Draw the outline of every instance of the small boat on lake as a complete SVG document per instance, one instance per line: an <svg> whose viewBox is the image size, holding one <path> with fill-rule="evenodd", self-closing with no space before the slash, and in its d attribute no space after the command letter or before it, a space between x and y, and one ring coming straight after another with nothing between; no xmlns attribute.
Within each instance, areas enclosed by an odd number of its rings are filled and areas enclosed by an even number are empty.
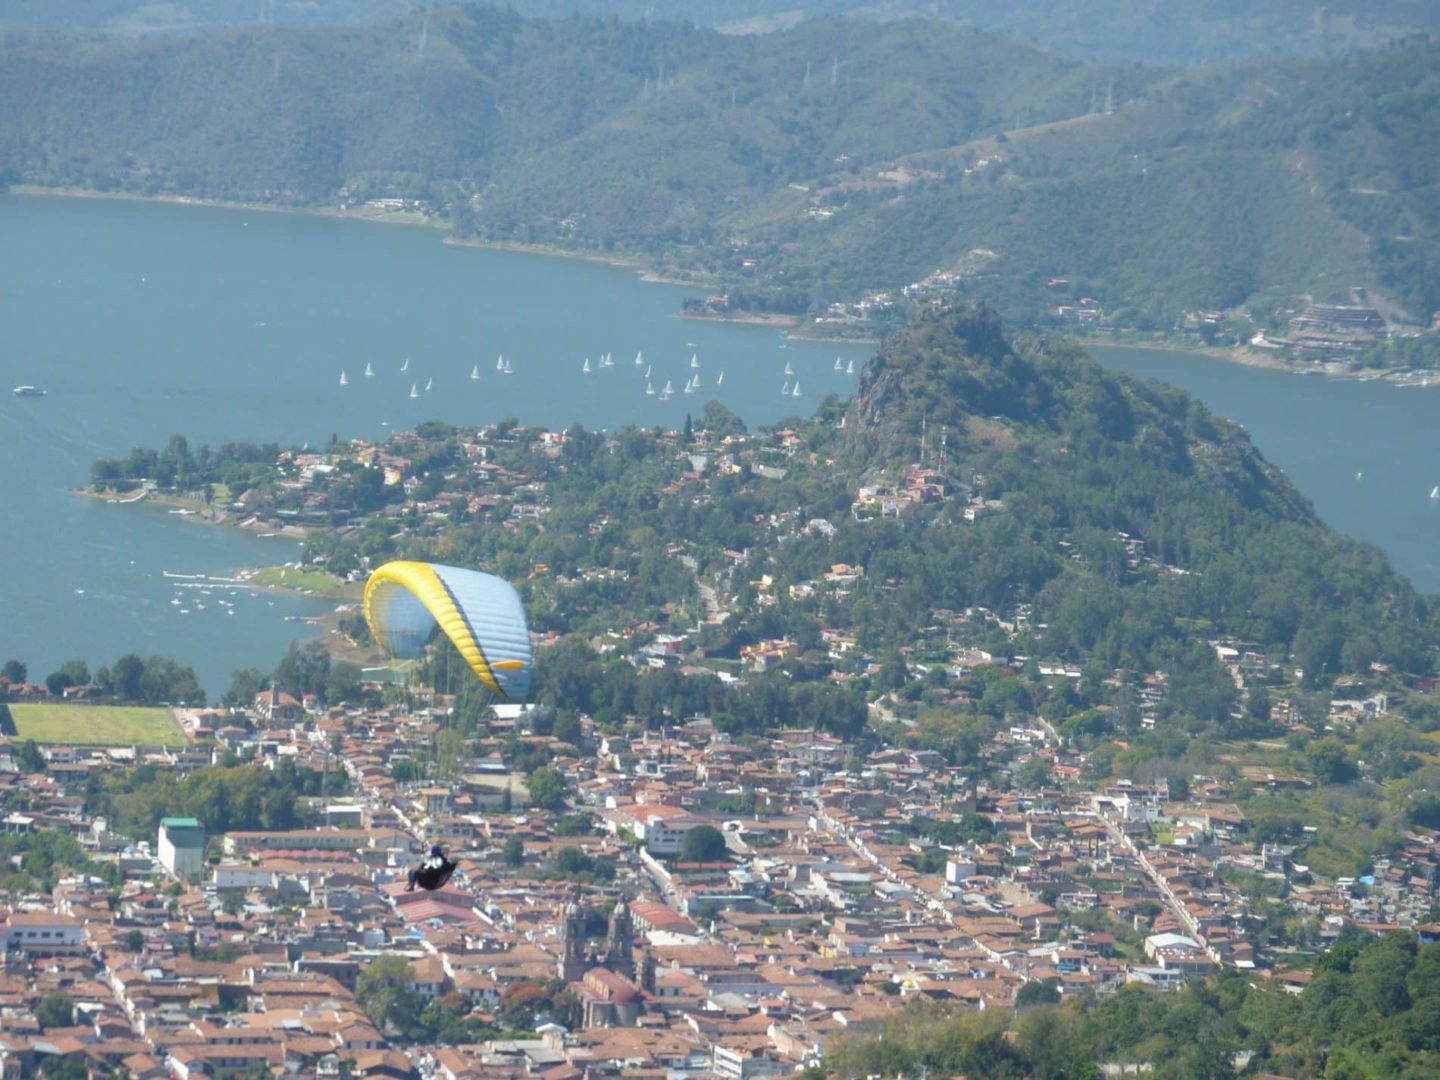
<svg viewBox="0 0 1440 1080"><path fill-rule="evenodd" d="M646 389L645 392L647 396L655 396L655 391L652 384L647 381Z"/></svg>
<svg viewBox="0 0 1440 1080"><path fill-rule="evenodd" d="M410 361L407 356L404 360L400 369L400 373L404 373L408 371Z"/></svg>
<svg viewBox="0 0 1440 1080"><path fill-rule="evenodd" d="M583 364L582 368L582 372L587 374L591 372L591 368L590 361L588 357L586 357Z"/></svg>
<svg viewBox="0 0 1440 1080"><path fill-rule="evenodd" d="M795 374L795 373L791 364L788 360L785 366L784 373L787 377Z"/></svg>
<svg viewBox="0 0 1440 1080"><path fill-rule="evenodd" d="M478 365L475 365L472 369L470 377L472 381L478 381L480 377Z"/></svg>
<svg viewBox="0 0 1440 1080"><path fill-rule="evenodd" d="M797 379L791 391L791 396L797 398L801 396L800 385L798 379Z"/></svg>
<svg viewBox="0 0 1440 1080"><path fill-rule="evenodd" d="M841 358L837 355L834 365L833 370L838 371L842 371L842 362Z"/></svg>
<svg viewBox="0 0 1440 1080"><path fill-rule="evenodd" d="M13 388L14 395L22 397L39 397L46 396L47 391L31 385L20 385Z"/></svg>
<svg viewBox="0 0 1440 1080"><path fill-rule="evenodd" d="M723 369L719 374L716 381L716 385L719 386L723 384L724 374Z"/></svg>
<svg viewBox="0 0 1440 1080"><path fill-rule="evenodd" d="M505 362L502 354L496 358L497 360L496 370L503 372L505 369Z"/></svg>
<svg viewBox="0 0 1440 1080"><path fill-rule="evenodd" d="M417 385L412 383L412 387L409 396L410 398L415 399L419 398L420 395L418 390Z"/></svg>
<svg viewBox="0 0 1440 1080"><path fill-rule="evenodd" d="M431 391L433 386L433 377L428 379L427 380L427 384L425 390L427 393Z"/></svg>
<svg viewBox="0 0 1440 1080"><path fill-rule="evenodd" d="M372 365L367 362L363 377L370 378L375 377Z"/></svg>
<svg viewBox="0 0 1440 1080"><path fill-rule="evenodd" d="M637 353L634 362L636 366L640 366L644 364L643 351L637 351Z"/></svg>
<svg viewBox="0 0 1440 1080"><path fill-rule="evenodd" d="M854 366L854 362L852 359L847 365L846 370L846 374L851 375L855 374Z"/></svg>
<svg viewBox="0 0 1440 1080"><path fill-rule="evenodd" d="M697 369L701 366L698 360L698 354L692 354L690 365L691 369Z"/></svg>
<svg viewBox="0 0 1440 1080"><path fill-rule="evenodd" d="M339 380L339 385L344 386L348 385L348 381L347 377L346 372L342 369Z"/></svg>

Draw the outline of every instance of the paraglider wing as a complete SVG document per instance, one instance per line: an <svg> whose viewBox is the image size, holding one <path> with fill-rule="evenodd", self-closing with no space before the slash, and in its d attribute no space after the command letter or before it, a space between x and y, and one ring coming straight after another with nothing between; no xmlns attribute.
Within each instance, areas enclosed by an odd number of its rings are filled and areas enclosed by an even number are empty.
<svg viewBox="0 0 1440 1080"><path fill-rule="evenodd" d="M531 675L531 651L527 621L518 594L507 581L478 571L437 564L401 560L385 564L372 573L364 593L364 613L374 639L391 655L400 658L420 657L437 623L481 681L503 700L522 700L528 693Z"/></svg>

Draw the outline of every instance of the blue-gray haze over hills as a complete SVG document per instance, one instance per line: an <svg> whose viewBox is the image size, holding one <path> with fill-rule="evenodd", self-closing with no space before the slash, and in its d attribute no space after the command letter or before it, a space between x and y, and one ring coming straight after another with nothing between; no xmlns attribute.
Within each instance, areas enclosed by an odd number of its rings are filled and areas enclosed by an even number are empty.
<svg viewBox="0 0 1440 1080"><path fill-rule="evenodd" d="M1018 37L1076 58L1116 63L1182 64L1213 63L1259 56L1331 56L1380 44L1412 32L1440 31L1440 7L1420 0L1349 0L1326 4L1311 0L1096 0L1082 5L1062 0L728 0L513 0L504 6L526 16L561 18L575 15L691 21L737 33L757 33L792 26L807 19L836 16L877 20L919 17L940 19ZM0 25L24 31L45 26L123 34L186 33L259 23L323 25L389 20L433 4L423 0L193 0L159 5L137 0L11 0L0 12Z"/></svg>

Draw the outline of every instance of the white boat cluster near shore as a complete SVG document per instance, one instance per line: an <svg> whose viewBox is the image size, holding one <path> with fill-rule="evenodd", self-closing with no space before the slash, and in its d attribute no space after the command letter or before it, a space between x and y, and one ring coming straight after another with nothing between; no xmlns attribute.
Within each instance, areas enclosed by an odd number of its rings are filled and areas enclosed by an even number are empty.
<svg viewBox="0 0 1440 1080"><path fill-rule="evenodd" d="M693 350L686 366L689 372L680 390L676 391L673 380L666 379L662 388L657 391L653 375L654 364L646 360L644 350L637 350L632 367L643 370L643 395L665 402L676 394L693 395L701 392L706 384L698 351ZM617 366L611 351L599 353L598 360L586 355L580 362L579 375L586 376L607 371ZM800 398L802 393L793 363L787 360L784 367L783 397ZM417 382L411 382L407 397L419 400L434 389L434 376L428 376L423 387ZM857 368L853 359L847 362L837 355L832 369L835 374L854 377ZM495 369L498 374L511 375L516 371L512 363L501 354L496 358ZM481 366L473 363L467 376L470 382L482 382ZM725 370L720 370L711 385L717 388L724 386ZM346 371L341 369L338 382L342 388L351 385ZM366 363L364 373L366 379L375 378L373 363ZM398 370L403 375L410 370L410 358L405 357ZM788 348L788 342L782 342L780 348ZM695 343L686 343L693 349Z"/></svg>

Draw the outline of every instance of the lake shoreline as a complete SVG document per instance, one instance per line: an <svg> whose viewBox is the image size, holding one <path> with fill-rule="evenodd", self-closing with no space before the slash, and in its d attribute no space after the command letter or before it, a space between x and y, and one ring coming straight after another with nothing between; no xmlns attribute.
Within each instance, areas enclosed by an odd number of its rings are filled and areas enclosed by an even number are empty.
<svg viewBox="0 0 1440 1080"><path fill-rule="evenodd" d="M396 225L441 230L449 226L443 219L377 210L304 207L213 199L179 195L145 195L127 192L109 192L70 187L53 188L36 185L14 185L4 193L22 197L52 197L148 203L307 216L385 225ZM637 257L567 249L550 245L445 236L440 241L449 246L576 260L631 271L644 283L703 289L714 284L694 277L666 274ZM778 314L738 314L693 313L680 310L673 314L677 318L742 325L766 326L786 330L791 337L812 342L844 344L878 344L880 339L825 336L806 332L802 317Z"/></svg>
<svg viewBox="0 0 1440 1080"><path fill-rule="evenodd" d="M280 204L244 202L178 195L148 195L126 192L108 192L82 188L54 188L37 185L12 185L4 194L24 197L50 197L144 203L235 210L359 221L370 223L426 228L437 230L446 227L443 222L413 214L359 209L355 210L288 206Z"/></svg>
<svg viewBox="0 0 1440 1080"><path fill-rule="evenodd" d="M301 207L175 195L146 195L129 192L109 192L82 188L16 184L0 194L138 202L284 214L442 230L450 226L444 219L407 212L392 212L363 207L357 209ZM1352 371L1339 361L1293 362L1272 351L1258 351L1248 346L1220 347L1174 343L1169 341L1146 342L1091 335L1070 335L1083 345L1169 352L1295 374L1321 374L1331 378L1364 381L1384 379L1418 387L1422 384L1396 378L1401 372L1391 369ZM706 279L667 274L638 257L581 251L548 245L444 236L441 242L447 245L575 260L629 270L646 283L703 289L715 285ZM827 336L807 332L802 317L777 314L740 314L698 313L677 311L676 318L742 325L767 326L786 330L789 336L809 342L876 345L882 339L865 335L859 338Z"/></svg>
<svg viewBox="0 0 1440 1080"><path fill-rule="evenodd" d="M1320 375L1331 379L1362 382L1380 381L1411 388L1422 388L1431 385L1402 377L1403 371L1389 369L1372 369L1352 370L1341 361L1292 362L1271 351L1258 351L1247 346L1222 347L1184 346L1166 342L1124 341L1107 337L1089 335L1072 338L1087 350L1094 347L1162 353L1302 376Z"/></svg>
<svg viewBox="0 0 1440 1080"><path fill-rule="evenodd" d="M185 521L211 526L240 530L262 538L274 536L303 542L309 533L308 527L293 524L276 527L248 518L239 520L228 510L207 508L201 500L146 490L122 493L97 490L93 488L70 488L72 494L114 505L128 505L145 504L158 509L163 509Z"/></svg>

